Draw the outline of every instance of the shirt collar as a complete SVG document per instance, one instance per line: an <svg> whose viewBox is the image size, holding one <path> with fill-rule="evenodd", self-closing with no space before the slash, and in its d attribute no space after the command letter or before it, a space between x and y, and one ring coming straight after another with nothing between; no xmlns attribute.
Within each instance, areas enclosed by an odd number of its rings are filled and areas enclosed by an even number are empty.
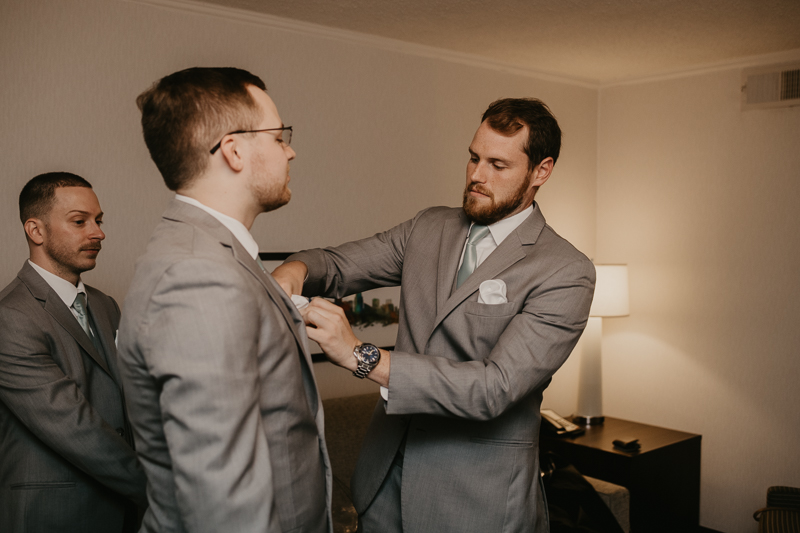
<svg viewBox="0 0 800 533"><path fill-rule="evenodd" d="M213 209L205 205L193 198L178 194L177 193L174 199L190 204L203 210L215 218L229 230L245 249L254 260L258 257L259 246L245 226L239 221L231 217Z"/></svg>
<svg viewBox="0 0 800 533"><path fill-rule="evenodd" d="M520 226L525 219L533 213L533 205L532 205L522 211L512 216L508 217L488 226L491 234L495 242L498 246L516 229Z"/></svg>
<svg viewBox="0 0 800 533"><path fill-rule="evenodd" d="M82 293L86 294L85 286L80 279L77 286L62 278L46 270L28 259L28 262L44 280L56 293L68 308L72 306L78 293ZM88 302L88 294L87 299Z"/></svg>

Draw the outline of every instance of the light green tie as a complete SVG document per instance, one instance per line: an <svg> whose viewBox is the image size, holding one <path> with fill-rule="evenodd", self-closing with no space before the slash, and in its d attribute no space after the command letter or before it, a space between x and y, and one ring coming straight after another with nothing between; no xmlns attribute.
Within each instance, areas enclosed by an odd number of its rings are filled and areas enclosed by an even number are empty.
<svg viewBox="0 0 800 533"><path fill-rule="evenodd" d="M78 293L74 301L72 306L78 314L78 320L82 328L90 339L98 352L104 356L104 352L97 337L93 333L89 324L87 309L87 296L83 293Z"/></svg>
<svg viewBox="0 0 800 533"><path fill-rule="evenodd" d="M475 270L477 263L477 253L476 246L489 232L489 226L474 224L471 228L466 246L462 263L457 276L457 288L461 286L464 282Z"/></svg>
<svg viewBox="0 0 800 533"><path fill-rule="evenodd" d="M268 273L262 261L259 256L256 256L256 260L258 265L262 271L262 272L267 273Z"/></svg>
<svg viewBox="0 0 800 533"><path fill-rule="evenodd" d="M88 321L86 304L87 304L86 294L82 293L78 293L72 305L73 309L77 312L79 322L85 332L90 339L93 337Z"/></svg>

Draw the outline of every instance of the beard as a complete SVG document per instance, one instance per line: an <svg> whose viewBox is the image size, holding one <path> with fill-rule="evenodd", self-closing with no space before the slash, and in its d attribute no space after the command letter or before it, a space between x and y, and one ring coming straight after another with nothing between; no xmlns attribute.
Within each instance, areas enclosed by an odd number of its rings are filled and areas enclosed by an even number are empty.
<svg viewBox="0 0 800 533"><path fill-rule="evenodd" d="M469 219L474 223L488 226L505 218L519 208L523 202L525 194L530 185L533 174L529 172L519 187L512 195L505 199L495 202L494 194L477 183L467 184L463 194L463 209ZM481 205L479 200L469 195L470 191L475 191L487 196L490 202L490 205Z"/></svg>
<svg viewBox="0 0 800 533"><path fill-rule="evenodd" d="M77 252L71 249L67 245L46 241L43 247L46 255L50 258L52 266L58 271L58 275L67 274L71 274L80 276L81 273L91 270L96 267L96 258L82 257L81 252L88 250L100 251L102 246L100 242L94 242L81 246Z"/></svg>
<svg viewBox="0 0 800 533"><path fill-rule="evenodd" d="M285 186L280 190L273 190L279 188L274 188L270 191L264 191L265 188L256 187L258 193L265 193L259 195L260 203L264 213L275 210L289 203L291 196L291 190Z"/></svg>
<svg viewBox="0 0 800 533"><path fill-rule="evenodd" d="M287 204L290 200L292 194L287 182L279 183L258 181L250 184L250 188L255 198L257 198L259 203L262 208L263 212L267 212L275 210ZM288 175L288 167L287 169L287 177Z"/></svg>

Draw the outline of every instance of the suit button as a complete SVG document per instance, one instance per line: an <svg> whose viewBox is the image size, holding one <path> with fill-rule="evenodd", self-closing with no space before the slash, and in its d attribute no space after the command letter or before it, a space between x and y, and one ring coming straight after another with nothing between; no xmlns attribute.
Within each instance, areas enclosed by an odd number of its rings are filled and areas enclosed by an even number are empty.
<svg viewBox="0 0 800 533"><path fill-rule="evenodd" d="M116 431L119 436L124 437L125 432L123 428L121 427L117 428L116 427Z"/></svg>

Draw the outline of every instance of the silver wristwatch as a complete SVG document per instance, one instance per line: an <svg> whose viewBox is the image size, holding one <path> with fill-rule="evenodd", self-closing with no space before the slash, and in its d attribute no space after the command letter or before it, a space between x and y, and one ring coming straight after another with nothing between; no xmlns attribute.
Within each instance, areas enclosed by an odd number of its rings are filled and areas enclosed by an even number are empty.
<svg viewBox="0 0 800 533"><path fill-rule="evenodd" d="M375 368L379 362L381 356L380 351L374 344L364 343L355 347L353 352L354 356L358 362L358 367L353 373L354 376L363 379Z"/></svg>

